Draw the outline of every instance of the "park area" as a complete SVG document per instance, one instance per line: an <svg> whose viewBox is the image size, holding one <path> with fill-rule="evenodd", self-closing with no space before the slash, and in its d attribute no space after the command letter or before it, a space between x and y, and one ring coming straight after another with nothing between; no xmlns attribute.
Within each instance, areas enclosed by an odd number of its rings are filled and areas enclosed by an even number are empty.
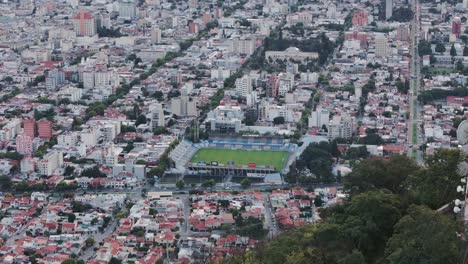
<svg viewBox="0 0 468 264"><path fill-rule="evenodd" d="M230 164L234 166L242 165L247 166L251 163L255 163L257 167L258 166L272 166L278 171L282 170L285 163L288 157L288 152L284 151L272 151L250 150L235 150L223 149L203 148L198 151L194 156L190 162L195 163L204 162L208 164L213 161L217 162L226 166Z"/></svg>

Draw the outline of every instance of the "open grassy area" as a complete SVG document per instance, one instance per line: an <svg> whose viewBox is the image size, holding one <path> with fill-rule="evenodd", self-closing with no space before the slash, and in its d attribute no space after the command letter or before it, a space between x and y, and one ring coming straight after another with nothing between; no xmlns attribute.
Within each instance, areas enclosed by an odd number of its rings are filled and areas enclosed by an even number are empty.
<svg viewBox="0 0 468 264"><path fill-rule="evenodd" d="M278 170L282 170L283 166L286 161L288 157L288 152L284 151L266 151L244 150L233 150L221 149L205 148L199 150L194 156L191 161L195 163L198 162L204 162L209 163L216 160L220 164L228 165L228 162L234 162L234 166L239 165L247 165L250 163L256 163L257 166L274 166Z"/></svg>

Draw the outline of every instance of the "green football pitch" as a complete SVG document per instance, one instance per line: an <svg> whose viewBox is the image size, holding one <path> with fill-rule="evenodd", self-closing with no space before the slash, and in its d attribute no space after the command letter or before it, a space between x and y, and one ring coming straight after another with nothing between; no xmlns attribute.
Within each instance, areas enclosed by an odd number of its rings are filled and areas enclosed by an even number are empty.
<svg viewBox="0 0 468 264"><path fill-rule="evenodd" d="M234 166L239 165L247 165L250 163L254 163L258 166L274 166L275 169L279 171L282 170L285 163L288 157L288 152L284 151L268 151L246 150L212 149L214 148L203 148L198 151L190 161L194 163L201 162L211 163L213 161L226 165L230 162L234 162Z"/></svg>

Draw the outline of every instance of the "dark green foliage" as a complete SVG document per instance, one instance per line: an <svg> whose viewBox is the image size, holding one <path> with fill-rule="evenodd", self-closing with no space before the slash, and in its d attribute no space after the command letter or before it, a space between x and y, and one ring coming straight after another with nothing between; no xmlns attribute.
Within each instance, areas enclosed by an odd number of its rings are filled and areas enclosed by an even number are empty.
<svg viewBox="0 0 468 264"><path fill-rule="evenodd" d="M418 50L419 56L430 55L432 54L431 43L427 41L423 40L421 40L418 45Z"/></svg>
<svg viewBox="0 0 468 264"><path fill-rule="evenodd" d="M408 22L412 20L414 15L414 13L410 7L408 7L400 6L400 7L393 10L392 16L390 20L400 22Z"/></svg>
<svg viewBox="0 0 468 264"><path fill-rule="evenodd" d="M98 166L94 166L94 167L86 169L82 171L80 177L98 178L102 178L107 176L106 175L100 171Z"/></svg>
<svg viewBox="0 0 468 264"><path fill-rule="evenodd" d="M393 156L389 159L376 158L364 160L362 161L354 167L352 173L345 177L345 188L352 193L359 193L379 189L386 189L396 193L402 193L404 190L404 182L408 179L408 175L412 175L418 172L419 168L413 160L405 156Z"/></svg>
<svg viewBox="0 0 468 264"><path fill-rule="evenodd" d="M385 253L387 263L392 264L429 263L438 263L451 264L462 263L459 256L460 248L460 244L455 234L457 229L456 225L453 221L439 213L422 206L411 206L408 210L408 214L399 221L395 226L395 234L389 239Z"/></svg>

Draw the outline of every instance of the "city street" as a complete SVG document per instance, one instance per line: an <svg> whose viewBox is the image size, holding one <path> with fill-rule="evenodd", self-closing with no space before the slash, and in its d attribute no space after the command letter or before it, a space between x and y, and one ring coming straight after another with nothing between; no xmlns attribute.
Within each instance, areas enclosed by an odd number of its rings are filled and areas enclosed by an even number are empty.
<svg viewBox="0 0 468 264"><path fill-rule="evenodd" d="M420 128L418 122L421 108L417 99L420 91L420 58L418 53L419 35L419 27L420 23L419 18L420 11L419 2L415 0L413 6L414 17L411 24L411 38L412 42L411 47L411 61L410 65L411 71L411 75L409 99L409 119L407 123L408 129L408 148L407 148L409 156L414 158L419 165L423 163L422 153L419 149L420 144L425 143L420 138Z"/></svg>

